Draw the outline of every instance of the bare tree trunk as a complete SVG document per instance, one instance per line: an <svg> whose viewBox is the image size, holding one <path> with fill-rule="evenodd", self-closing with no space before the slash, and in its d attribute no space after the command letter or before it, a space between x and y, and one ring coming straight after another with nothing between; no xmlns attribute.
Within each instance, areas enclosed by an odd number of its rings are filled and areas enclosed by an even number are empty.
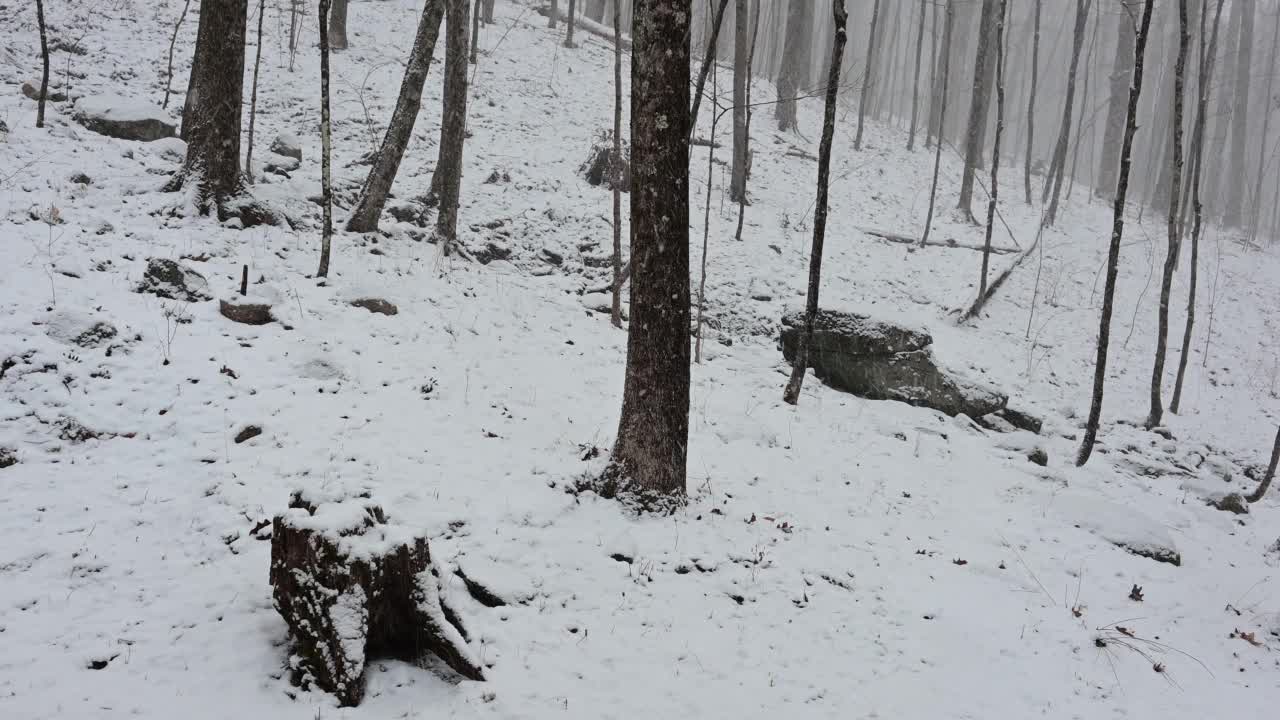
<svg viewBox="0 0 1280 720"><path fill-rule="evenodd" d="M36 6L41 45L42 67L42 79L38 101L36 127L43 128L44 124L46 101L48 94L48 86L50 67L50 56L47 37L43 0L37 0Z"/></svg>
<svg viewBox="0 0 1280 720"><path fill-rule="evenodd" d="M598 23L603 23L605 8L605 0L587 0L585 14L588 19Z"/></svg>
<svg viewBox="0 0 1280 720"><path fill-rule="evenodd" d="M809 35L809 2L792 2L787 4L787 16L781 63L777 83L778 102L774 108L780 131L795 129L797 122L796 98L801 94L801 88L808 84L808 75L807 54L810 40Z"/></svg>
<svg viewBox="0 0 1280 720"><path fill-rule="evenodd" d="M824 122L818 157L817 195L814 213L814 222L804 327L799 337L791 375L784 391L783 401L793 405L798 403L808 365L808 350L811 343L818 307L822 257L828 211L829 174L839 87L840 72L847 38L846 28L847 18L843 0L832 0L835 30L825 103Z"/></svg>
<svg viewBox="0 0 1280 720"><path fill-rule="evenodd" d="M724 14L729 0L721 0L715 14L710 37L693 96L688 127L688 138L691 142L696 128L699 111L707 77L710 70L715 61L718 39Z"/></svg>
<svg viewBox="0 0 1280 720"><path fill-rule="evenodd" d="M166 108L170 98L173 73L173 56L177 36L189 10L191 0L185 0L183 9L172 33L168 53L165 95L162 104L162 108ZM42 49L46 54L45 73L47 78L47 45L42 38ZM43 0L38 0L37 7L40 15L42 16ZM43 35L44 26L42 21L41 27Z"/></svg>
<svg viewBox="0 0 1280 720"><path fill-rule="evenodd" d="M460 197L467 105L467 57L469 4L467 0L445 0L446 12L446 49L444 91L439 156L433 179L433 189L438 192L439 199L436 231L446 257L457 248L457 221Z"/></svg>
<svg viewBox="0 0 1280 720"><path fill-rule="evenodd" d="M621 208L622 163L617 161L623 157L621 137L622 125L622 76L621 21L620 2L614 5L613 23L614 27L614 75L615 97L613 139L613 169L614 175L612 185L613 235L613 279L611 313L612 324L618 328L622 328L621 301L622 273Z"/></svg>
<svg viewBox="0 0 1280 720"><path fill-rule="evenodd" d="M1024 172L1024 181L1025 199L1027 206L1032 204L1031 174L1034 150L1035 108L1037 92L1039 68L1042 0L1035 0L1034 11L1034 28L1029 98L1028 103L1026 148Z"/></svg>
<svg viewBox="0 0 1280 720"><path fill-rule="evenodd" d="M1179 249L1178 226L1181 180L1183 169L1183 128L1185 69L1190 35L1187 6L1187 0L1179 0L1179 47L1175 70L1175 81L1172 124L1172 176L1170 184L1167 230L1168 249L1163 271L1158 317L1158 331L1153 372L1151 383L1151 405L1146 424L1147 430L1160 425L1163 416L1162 395L1162 385L1166 360L1169 325L1169 305L1172 285Z"/></svg>
<svg viewBox="0 0 1280 720"><path fill-rule="evenodd" d="M232 214L226 209L226 201L242 192L243 185L239 170L245 34L247 22L247 0L204 0L200 6L199 26L189 93L185 101L183 127L188 145L184 167L164 186L166 191L175 192L190 184L196 185L195 200L201 214L216 208L219 218L224 220ZM247 217L241 212L247 225L264 218Z"/></svg>
<svg viewBox="0 0 1280 720"><path fill-rule="evenodd" d="M986 295L992 240L998 197L998 177L1002 136L1004 127L1005 89L1005 26L1007 14L1007 0L1000 0L998 9L999 15L996 19L995 36L996 82L997 104L996 124L991 167L990 187L978 298L975 304L982 303Z"/></svg>
<svg viewBox="0 0 1280 720"><path fill-rule="evenodd" d="M420 107L423 87L433 56L444 14L444 0L426 0L401 85L396 106L382 143L346 227L350 232L371 232L378 228L379 219L411 136Z"/></svg>
<svg viewBox="0 0 1280 720"><path fill-rule="evenodd" d="M979 22L972 91L965 146L964 166L958 203L958 208L969 221L975 222L971 207L975 173L982 164L983 143L989 110L990 88L987 77L992 32L996 23L995 13L997 0L982 0Z"/></svg>
<svg viewBox="0 0 1280 720"><path fill-rule="evenodd" d="M941 159L944 142L942 130L945 126L949 84L951 45L954 21L953 0L946 0L944 26L941 57L940 84L940 109L938 115L938 132L935 145L935 160L928 209L920 243L922 247L928 243L936 201Z"/></svg>
<svg viewBox="0 0 1280 720"><path fill-rule="evenodd" d="M908 152L913 151L917 129L920 94L920 75L924 32L927 9L929 0L921 0L916 42L910 124L907 148Z"/></svg>
<svg viewBox="0 0 1280 720"><path fill-rule="evenodd" d="M1088 103L1090 96L1090 81L1094 68L1094 52L1096 48L1099 31L1101 11L1094 17L1094 27L1089 44L1089 48L1086 54L1084 78L1081 93L1081 105L1076 123L1075 138L1072 149L1071 168L1068 174L1070 181L1066 188L1064 200L1069 202L1077 177L1078 160L1083 142L1086 125L1091 125L1088 121L1090 117Z"/></svg>
<svg viewBox="0 0 1280 720"><path fill-rule="evenodd" d="M475 0L472 16L469 63L473 65L477 64L478 57L477 53L480 28L480 21L482 13L482 0Z"/></svg>
<svg viewBox="0 0 1280 720"><path fill-rule="evenodd" d="M751 122L754 114L751 101L752 91L752 70L759 30L761 10L760 0L756 0L752 21L751 39L746 66L747 70L747 79L745 100L746 112L746 126L745 130L748 171L744 179L743 192L738 201L739 209L735 240L741 241L747 202L746 181L750 176L749 167L751 162L750 137Z"/></svg>
<svg viewBox="0 0 1280 720"><path fill-rule="evenodd" d="M1116 16L1118 35L1117 44L1110 81L1110 91L1098 177L1095 184L1095 196L1109 201L1114 198L1119 152L1123 134L1125 110L1133 69L1136 22L1128 8L1138 0L1122 0L1120 11Z"/></svg>
<svg viewBox="0 0 1280 720"><path fill-rule="evenodd" d="M1077 71L1092 0L1077 0L1077 9L1073 39L1073 47L1068 76L1062 124L1047 178L1042 202L1049 202L1049 207L1045 215L1045 224L1051 225L1055 222L1059 204L1066 163L1068 146L1070 141Z"/></svg>
<svg viewBox="0 0 1280 720"><path fill-rule="evenodd" d="M257 37L255 55L256 55L252 81L251 98L244 177L249 184L253 184L254 180L252 160L255 133L257 94L259 75L262 53L263 23L265 12L265 0L260 0L258 15Z"/></svg>
<svg viewBox="0 0 1280 720"><path fill-rule="evenodd" d="M1261 148L1259 155L1255 186L1252 195L1252 209L1249 227L1249 237L1252 242L1257 242L1262 205L1262 194L1266 163L1263 159L1267 157L1266 145L1269 134L1271 118L1274 111L1273 102L1274 81L1277 70L1277 49L1280 44L1280 6L1275 12L1275 23L1273 30L1272 43L1267 64L1267 90L1264 98L1263 123L1260 139Z"/></svg>
<svg viewBox="0 0 1280 720"><path fill-rule="evenodd" d="M486 24L493 24L494 20L493 16L495 4L495 0L484 0L483 7L483 22Z"/></svg>
<svg viewBox="0 0 1280 720"><path fill-rule="evenodd" d="M601 486L602 495L627 494L653 506L666 498L681 499L685 492L690 376L690 328L688 144L690 59L688 38L691 0L636 0L633 12L631 119L633 186L631 194L632 298L623 402L616 443Z"/></svg>
<svg viewBox="0 0 1280 720"><path fill-rule="evenodd" d="M858 122L854 145L854 150L861 150L867 101L875 85L875 65L881 0L874 0L868 40L867 52L862 85L860 92Z"/></svg>
<svg viewBox="0 0 1280 720"><path fill-rule="evenodd" d="M709 134L708 157L704 211L704 227L700 263L700 274L696 305L694 362L698 364L702 363L702 346L703 318L709 242L709 229L712 200L716 143L715 139L718 122L723 115L722 111L713 113L713 118ZM711 76L713 109L718 108L718 66L713 65Z"/></svg>
<svg viewBox="0 0 1280 720"><path fill-rule="evenodd" d="M347 28L348 0L331 0L332 4L328 29L329 37L329 45L332 50L348 50Z"/></svg>
<svg viewBox="0 0 1280 720"><path fill-rule="evenodd" d="M1205 138L1208 106L1212 88L1221 16L1225 0L1218 0L1213 22L1211 36L1206 49L1205 34L1205 25L1207 6L1201 14L1199 36L1197 109L1191 145L1192 163L1191 187L1192 193L1190 201L1194 208L1194 216L1190 255L1188 308L1178 369L1170 409L1175 414L1179 413L1185 373L1189 358L1195 320L1199 247L1203 218L1203 208L1201 199L1202 159Z"/></svg>
<svg viewBox="0 0 1280 720"><path fill-rule="evenodd" d="M321 126L322 148L322 243L317 277L327 277L330 263L331 242L333 230L332 213L331 146L330 85L330 73L329 16L332 0L319 0L319 39L321 70Z"/></svg>
<svg viewBox="0 0 1280 720"><path fill-rule="evenodd" d="M939 9L942 3L938 2L928 2L932 9L932 22L930 30L931 45L930 52L930 70L931 74L929 115L926 125L926 137L925 148L929 149L934 138L939 137L940 131L939 111L940 101L940 69L938 55L939 36L938 29L938 21Z"/></svg>
<svg viewBox="0 0 1280 720"><path fill-rule="evenodd" d="M563 47L572 48L576 47L574 40L574 34L576 22L576 0L569 0L568 8L567 27L567 32Z"/></svg>
<svg viewBox="0 0 1280 720"><path fill-rule="evenodd" d="M736 0L735 7L734 84L733 97L733 156L730 195L732 201L739 202L745 199L748 161L747 115L747 88L750 82L750 70L748 66L749 46L749 10L747 0Z"/></svg>
<svg viewBox="0 0 1280 720"><path fill-rule="evenodd" d="M1234 106L1231 121L1230 153L1228 171L1224 176L1225 181L1226 207L1224 213L1224 222L1230 228L1244 228L1244 203L1245 193L1247 129L1249 110L1255 6L1254 0L1234 0L1232 12L1239 12L1241 16L1235 83ZM1268 76L1273 75L1276 70L1273 65L1267 69ZM1260 157L1259 162L1264 162L1264 158Z"/></svg>
<svg viewBox="0 0 1280 720"><path fill-rule="evenodd" d="M1259 502L1265 494L1274 478L1277 469L1277 465L1280 464L1280 429L1278 429L1272 452L1270 461L1266 475L1261 483L1255 491L1246 498L1247 502L1252 503Z"/></svg>
<svg viewBox="0 0 1280 720"><path fill-rule="evenodd" d="M1116 197L1113 204L1113 226L1109 248L1106 279L1100 323L1091 407L1082 444L1075 463L1081 467L1089 460L1096 442L1100 421L1106 377L1106 367L1110 336L1110 326L1114 308L1114 298L1118 276L1119 258L1124 226L1124 216L1132 159L1133 141L1137 128L1137 116L1142 87L1145 54L1155 0L1146 0L1135 44L1135 64L1126 117L1126 126L1121 151Z"/></svg>
<svg viewBox="0 0 1280 720"><path fill-rule="evenodd" d="M548 23L548 28L554 29L557 27L558 13L558 0L551 0L551 4Z"/></svg>

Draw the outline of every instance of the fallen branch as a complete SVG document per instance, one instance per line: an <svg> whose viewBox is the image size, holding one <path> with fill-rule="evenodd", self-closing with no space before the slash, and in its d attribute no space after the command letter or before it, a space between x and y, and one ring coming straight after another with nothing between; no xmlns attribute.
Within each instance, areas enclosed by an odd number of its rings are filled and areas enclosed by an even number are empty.
<svg viewBox="0 0 1280 720"><path fill-rule="evenodd" d="M920 246L919 238L890 231L859 227L858 231L892 242ZM980 252L984 250L984 245L963 243L951 240L943 241L929 241L924 244L928 247L935 247L954 248L972 250ZM1012 254L1018 252L1017 248L992 247L990 251L994 254Z"/></svg>
<svg viewBox="0 0 1280 720"><path fill-rule="evenodd" d="M1043 232L1043 226L1037 234L1032 244L1016 258L1014 262L999 274L994 281L990 283L985 293L978 296L974 300L959 318L956 324L963 324L976 315L999 289L1016 268L1039 246ZM993 247L992 252L997 252Z"/></svg>
<svg viewBox="0 0 1280 720"><path fill-rule="evenodd" d="M584 17L577 17L575 21L575 29L582 30L607 40L611 47L614 42L614 33L612 28ZM568 21L568 14L563 2L558 9L558 20ZM620 44L623 49L630 50L632 46L630 37L623 35ZM535 11L540 15L546 17L550 16L551 8L547 6L541 6Z"/></svg>

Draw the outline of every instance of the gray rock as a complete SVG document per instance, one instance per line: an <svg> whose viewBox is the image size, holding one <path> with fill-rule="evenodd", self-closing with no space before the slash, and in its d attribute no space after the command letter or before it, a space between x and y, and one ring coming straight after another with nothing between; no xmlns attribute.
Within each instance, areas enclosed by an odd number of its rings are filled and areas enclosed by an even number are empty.
<svg viewBox="0 0 1280 720"><path fill-rule="evenodd" d="M372 313L393 316L398 314L398 309L396 305L384 299L372 297L355 299L350 302L351 306L362 308Z"/></svg>
<svg viewBox="0 0 1280 720"><path fill-rule="evenodd" d="M21 88L23 95L33 100L38 100L40 95L40 91L38 87L28 82L24 82ZM63 102L67 100L67 94L51 89L47 91L46 100L53 102Z"/></svg>
<svg viewBox="0 0 1280 720"><path fill-rule="evenodd" d="M176 261L164 258L149 258L142 282L137 286L136 291L150 293L162 298L190 302L204 301L213 299L206 279L199 273Z"/></svg>
<svg viewBox="0 0 1280 720"><path fill-rule="evenodd" d="M288 133L281 133L274 139L269 148L270 152L277 155L295 159L300 163L302 159L302 153L300 141L295 135Z"/></svg>
<svg viewBox="0 0 1280 720"><path fill-rule="evenodd" d="M1003 409L1007 403L1007 396L938 366L930 349L932 338L927 332L848 312L820 310L816 319L808 360L818 377L831 387L871 399L901 401L915 406L932 408L953 416L960 414L975 418ZM784 358L793 363L803 322L803 310L792 310L783 317L781 343Z"/></svg>
<svg viewBox="0 0 1280 720"><path fill-rule="evenodd" d="M1024 430L1036 434L1041 434L1043 423L1041 419L1023 411L1008 407L1006 407L994 413L999 417L1007 422L1016 429Z"/></svg>
<svg viewBox="0 0 1280 720"><path fill-rule="evenodd" d="M150 141L172 137L176 134L176 125L162 109L143 101L111 95L99 95L82 98L76 103L75 121L90 130L107 136L125 140Z"/></svg>
<svg viewBox="0 0 1280 720"><path fill-rule="evenodd" d="M1035 464L1043 467L1047 466L1049 458L1047 452L1042 448L1036 448L1028 454L1028 460Z"/></svg>
<svg viewBox="0 0 1280 720"><path fill-rule="evenodd" d="M1220 497L1209 499L1206 504L1220 510L1237 514L1249 514L1249 504L1241 494L1237 493L1229 493Z"/></svg>

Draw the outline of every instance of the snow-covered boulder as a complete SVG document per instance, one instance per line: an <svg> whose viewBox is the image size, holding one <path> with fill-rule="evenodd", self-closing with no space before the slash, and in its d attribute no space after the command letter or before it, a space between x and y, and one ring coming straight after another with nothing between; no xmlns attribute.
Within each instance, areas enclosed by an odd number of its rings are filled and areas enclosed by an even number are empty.
<svg viewBox="0 0 1280 720"><path fill-rule="evenodd" d="M871 399L900 401L917 406L932 408L953 416L961 414L976 418L1004 408L1008 399L1005 395L942 367L937 363L930 348L932 337L925 331L850 311L818 310L807 363L822 380L831 387ZM803 308L786 311L782 319L781 347L785 358L794 363L799 337L804 325Z"/></svg>
<svg viewBox="0 0 1280 720"><path fill-rule="evenodd" d="M274 154L295 159L300 163L302 159L301 143L298 137L290 133L281 133L275 137L269 148L270 152Z"/></svg>
<svg viewBox="0 0 1280 720"><path fill-rule="evenodd" d="M190 302L197 302L213 299L208 283L204 276L181 263L167 258L149 258L142 282L136 288L137 292L150 293L162 298Z"/></svg>
<svg viewBox="0 0 1280 720"><path fill-rule="evenodd" d="M74 118L78 123L95 132L112 137L127 140L151 141L175 136L176 125L164 110L146 101L114 95L95 95L82 98L76 102Z"/></svg>

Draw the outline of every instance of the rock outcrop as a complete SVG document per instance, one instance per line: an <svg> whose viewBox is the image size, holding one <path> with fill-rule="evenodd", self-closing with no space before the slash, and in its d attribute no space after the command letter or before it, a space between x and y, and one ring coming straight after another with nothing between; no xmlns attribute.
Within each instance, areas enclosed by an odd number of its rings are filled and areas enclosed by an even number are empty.
<svg viewBox="0 0 1280 720"><path fill-rule="evenodd" d="M932 338L927 332L852 312L820 309L815 322L814 333L808 356L808 364L820 379L833 388L871 399L900 401L916 406L932 408L952 416L962 414L975 418L1004 409L1008 396L939 366L931 350ZM803 310L787 311L782 320L781 346L785 359L794 363L798 339L803 327Z"/></svg>
<svg viewBox="0 0 1280 720"><path fill-rule="evenodd" d="M81 125L97 133L124 140L151 141L176 136L176 125L163 110L147 102L114 95L96 95L82 98L76 102L73 118Z"/></svg>

